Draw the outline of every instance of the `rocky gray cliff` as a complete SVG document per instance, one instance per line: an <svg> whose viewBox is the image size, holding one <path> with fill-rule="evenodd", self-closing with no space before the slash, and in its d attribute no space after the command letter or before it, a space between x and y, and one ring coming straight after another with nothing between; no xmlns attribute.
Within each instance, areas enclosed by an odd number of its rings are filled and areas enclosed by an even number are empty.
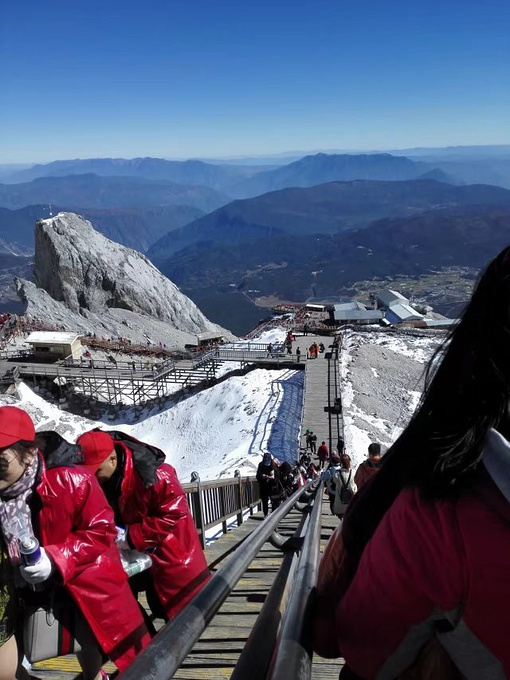
<svg viewBox="0 0 510 680"><path fill-rule="evenodd" d="M208 320L193 303L142 254L111 241L94 230L92 224L75 213L60 213L54 217L36 223L36 244L33 276L34 286L21 281L18 286L20 295L27 305L27 313L42 318L52 309L50 319L57 317L63 321L67 316L72 324L96 332L98 322L106 331L125 337L133 337L125 329L132 328L136 335L145 335L152 323L158 331L152 333L152 340L162 339L161 334L176 341L188 341L198 333L223 330Z"/></svg>

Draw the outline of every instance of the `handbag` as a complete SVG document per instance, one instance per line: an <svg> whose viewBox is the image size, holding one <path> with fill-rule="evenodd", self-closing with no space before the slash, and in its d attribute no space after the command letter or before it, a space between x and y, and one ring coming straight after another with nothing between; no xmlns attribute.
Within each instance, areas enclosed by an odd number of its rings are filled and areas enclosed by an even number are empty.
<svg viewBox="0 0 510 680"><path fill-rule="evenodd" d="M47 601L35 606L24 606L23 621L23 639L24 653L30 663L75 653L83 649L88 649L97 645L96 639L84 617L70 598L63 597L60 601L55 595L55 588Z"/></svg>

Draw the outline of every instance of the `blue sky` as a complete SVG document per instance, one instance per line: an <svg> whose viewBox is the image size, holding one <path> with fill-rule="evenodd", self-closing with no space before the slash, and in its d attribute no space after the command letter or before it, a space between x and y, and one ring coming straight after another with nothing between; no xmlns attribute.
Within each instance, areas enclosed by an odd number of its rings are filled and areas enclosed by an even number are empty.
<svg viewBox="0 0 510 680"><path fill-rule="evenodd" d="M61 158L159 156L171 158L261 155L294 150L343 149L385 149L424 146L510 143L510 3L506 0L427 0L359 0L353 3L342 0L145 0L86 0L4 0L0 5L0 163L48 161Z"/></svg>

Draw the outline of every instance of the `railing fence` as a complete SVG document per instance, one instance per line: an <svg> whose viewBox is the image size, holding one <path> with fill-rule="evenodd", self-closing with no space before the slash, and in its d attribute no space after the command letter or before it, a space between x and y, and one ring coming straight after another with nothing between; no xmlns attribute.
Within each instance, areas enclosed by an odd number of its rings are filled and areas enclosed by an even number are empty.
<svg viewBox="0 0 510 680"><path fill-rule="evenodd" d="M242 477L238 475L231 479L201 482L197 474L193 472L193 482L183 485L189 506L197 528L202 547L205 547L205 533L207 529L221 524L223 533L227 532L228 519L235 517L239 526L243 523L243 515L246 510L252 513L261 503L258 483L254 477Z"/></svg>

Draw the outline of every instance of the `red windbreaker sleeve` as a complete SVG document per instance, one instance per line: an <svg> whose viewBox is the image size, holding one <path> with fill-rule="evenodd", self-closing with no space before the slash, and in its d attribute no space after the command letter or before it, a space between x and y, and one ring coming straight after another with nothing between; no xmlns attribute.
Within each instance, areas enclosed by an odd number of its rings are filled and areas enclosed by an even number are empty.
<svg viewBox="0 0 510 680"><path fill-rule="evenodd" d="M158 469L158 481L151 488L151 496L148 511L140 522L129 525L128 534L129 541L136 550L144 551L158 546L170 535L174 534L182 519L188 517L190 513L185 494L175 474L169 470L163 470Z"/></svg>
<svg viewBox="0 0 510 680"><path fill-rule="evenodd" d="M73 500L74 514L72 524L72 530L64 542L44 546L60 573L63 584L67 583L73 576L94 563L98 556L107 551L115 540L116 532L113 513L96 478L87 472L72 468L72 474L65 474L65 480L66 492L70 494Z"/></svg>

